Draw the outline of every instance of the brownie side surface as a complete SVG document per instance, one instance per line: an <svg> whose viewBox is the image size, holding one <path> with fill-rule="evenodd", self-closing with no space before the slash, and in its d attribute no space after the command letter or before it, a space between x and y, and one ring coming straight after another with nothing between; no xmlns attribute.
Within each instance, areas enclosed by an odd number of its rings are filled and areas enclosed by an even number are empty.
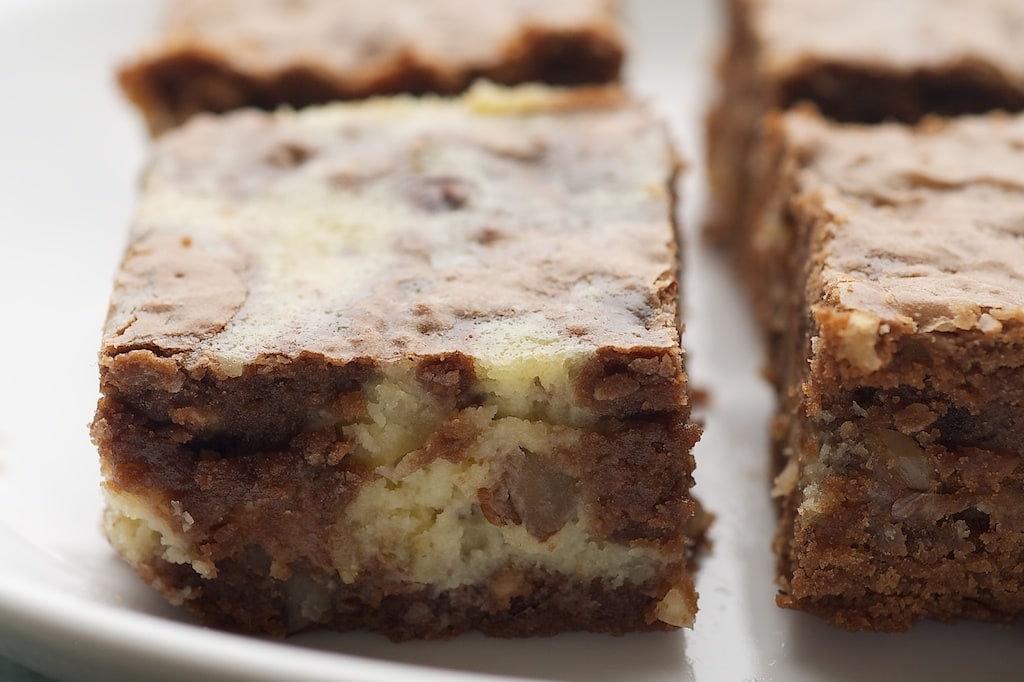
<svg viewBox="0 0 1024 682"><path fill-rule="evenodd" d="M353 0L307 0L301 4L284 0L229 0L210 4L201 0L172 0L160 36L120 70L120 81L127 95L142 110L153 132L161 132L202 111L222 112L246 106L273 109L284 104L296 107L396 93L459 93L478 77L509 85L534 81L560 85L604 83L617 80L625 51L612 0L573 0L549 4L532 0L486 0L479 2L388 0L370 5Z"/></svg>
<svg viewBox="0 0 1024 682"><path fill-rule="evenodd" d="M199 119L161 138L150 162L126 255L115 286L101 357L101 399L93 429L104 469L109 539L144 579L212 624L282 634L312 627L370 627L395 637L451 635L471 626L510 636L583 628L612 631L686 626L692 621L696 603L689 564L704 518L689 496L698 428L691 424L678 326L673 187L678 164L660 123L617 90L566 91L478 87L461 100L397 99L273 114L248 112ZM559 600L542 596L569 589Z"/></svg>
<svg viewBox="0 0 1024 682"><path fill-rule="evenodd" d="M890 124L877 127L839 126L796 111L778 121L783 200L772 203L779 215L764 222L792 232L797 254L775 276L790 278L789 323L781 334L773 356L780 368L779 469L775 490L783 513L777 540L782 605L816 613L832 623L850 629L902 630L921 618L1014 621L1024 610L1020 597L1024 477L1019 443L1024 419L1024 279L1021 275L1020 214L1024 207L1024 186L1018 182L1024 127L1021 119L995 115L952 122L929 122L912 129Z"/></svg>

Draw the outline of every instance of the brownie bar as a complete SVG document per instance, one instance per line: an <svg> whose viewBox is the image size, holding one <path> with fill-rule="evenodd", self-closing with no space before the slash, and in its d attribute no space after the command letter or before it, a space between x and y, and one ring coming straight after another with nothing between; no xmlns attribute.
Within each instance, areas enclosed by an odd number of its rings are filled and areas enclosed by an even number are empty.
<svg viewBox="0 0 1024 682"><path fill-rule="evenodd" d="M214 626L283 635L314 627L371 628L396 638L449 636L470 628L508 637L582 629L613 632L689 626L697 607L689 563L706 521L689 495L697 427L691 424L679 331L673 184L679 165L659 121L616 89L559 91L531 85L512 90L479 86L458 100L396 98L270 114L251 110L197 119L159 138L149 164L126 255L116 282L100 358L102 395L92 429L105 476L107 534L116 549L146 581Z"/></svg>
<svg viewBox="0 0 1024 682"><path fill-rule="evenodd" d="M789 321L775 352L782 402L776 428L782 459L774 490L783 511L776 544L781 606L806 610L846 629L903 630L920 618L1012 621L1024 613L1024 271L1024 118L993 115L942 122L932 119L913 129L899 124L864 126L831 123L812 113L795 110L774 120L767 130L775 161L769 173L773 196L757 226L785 233L793 247L778 285L789 294L783 316Z"/></svg>
<svg viewBox="0 0 1024 682"><path fill-rule="evenodd" d="M1024 25L1024 4L1013 0L987 0L983 2L902 2L897 5L880 0L729 0L728 44L719 67L721 93L707 120L709 174L714 208L708 222L708 234L717 241L735 245L741 271L752 277L751 285L756 291L767 283L756 275L764 267L757 259L758 251L786 245L755 244L750 248L750 222L759 212L755 205L761 190L753 180L761 176L754 155L759 146L759 131L769 111L787 109L800 102L813 103L826 117L842 122L875 123L889 119L912 123L929 114L962 115L1000 109L1014 111L1024 110L1024 42L1019 40L1017 27Z"/></svg>
<svg viewBox="0 0 1024 682"><path fill-rule="evenodd" d="M222 112L247 106L273 109L281 105L301 106L394 93L459 93L478 77L509 85L534 81L565 85L606 83L618 79L624 50L612 0L476 0L467 3L456 0L377 0L371 3L355 0L171 0L162 36L121 69L120 80L125 93L140 108L154 134L170 128L200 111Z"/></svg>

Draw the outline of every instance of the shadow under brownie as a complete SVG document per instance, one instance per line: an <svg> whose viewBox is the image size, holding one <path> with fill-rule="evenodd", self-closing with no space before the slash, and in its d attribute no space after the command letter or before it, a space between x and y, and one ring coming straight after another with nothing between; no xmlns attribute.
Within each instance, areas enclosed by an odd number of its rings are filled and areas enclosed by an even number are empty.
<svg viewBox="0 0 1024 682"><path fill-rule="evenodd" d="M689 495L697 428L691 421L679 334L674 184L679 163L658 120L618 90L477 89L462 99L393 99L274 114L251 111L199 118L159 139L150 162L126 255L115 286L101 354L101 398L93 428L106 482L108 537L141 577L212 625L281 635L313 627L372 628L395 638L448 636L470 628L513 637L579 629L615 632L688 626L697 610L689 563L706 521Z"/></svg>

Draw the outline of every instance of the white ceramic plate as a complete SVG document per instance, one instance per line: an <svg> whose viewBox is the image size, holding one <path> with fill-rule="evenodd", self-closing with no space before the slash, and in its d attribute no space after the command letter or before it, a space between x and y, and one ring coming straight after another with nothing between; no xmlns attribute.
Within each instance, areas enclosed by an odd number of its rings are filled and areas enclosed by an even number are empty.
<svg viewBox="0 0 1024 682"><path fill-rule="evenodd" d="M689 323L686 338L694 384L712 389L705 436L697 451L699 494L718 518L712 533L714 545L700 572L701 611L693 632L612 637L576 633L540 640L502 641L471 634L449 642L393 644L376 635L315 633L281 643L229 635L202 628L164 604L112 555L99 530L98 464L86 430L97 395L96 351L114 269L119 257L145 147L140 121L114 90L112 66L154 28L159 7L144 0L0 0L0 387L0 654L61 680L482 680L498 678L661 681L756 680L1006 680L1024 675L1023 629L970 624L954 627L926 624L902 635L849 634L830 629L811 617L775 609L769 546L773 512L767 496L766 425L771 403L756 371L762 358L745 305L723 264L691 237L687 260L686 300ZM634 49L628 80L669 119L688 158L700 159L699 119L706 104L717 25L714 0L635 0L628 6ZM699 168L687 180L687 226L696 226L703 197Z"/></svg>

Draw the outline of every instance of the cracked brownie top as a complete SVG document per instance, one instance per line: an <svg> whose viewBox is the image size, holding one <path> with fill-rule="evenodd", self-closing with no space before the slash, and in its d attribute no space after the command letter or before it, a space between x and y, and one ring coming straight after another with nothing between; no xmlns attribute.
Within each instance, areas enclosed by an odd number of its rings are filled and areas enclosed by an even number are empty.
<svg viewBox="0 0 1024 682"><path fill-rule="evenodd" d="M682 392L671 187L678 163L662 127L647 109L614 90L558 91L536 86L510 90L479 87L463 100L386 100L294 113L246 112L197 120L160 140L149 165L128 251L115 290L103 348L108 357L139 349L171 357L188 373L234 378L267 358L322 357L332 362L393 363L409 357L441 356L456 351L473 358L477 374L509 396L543 393L608 412L677 408Z"/></svg>
<svg viewBox="0 0 1024 682"><path fill-rule="evenodd" d="M1018 324L1024 320L1024 118L995 115L946 122L931 120L914 129L893 124L877 126L837 126L805 112L783 118L792 154L802 168L797 177L798 191L795 201L816 203L831 226L828 243L822 254L821 300L866 314L859 326L897 325L915 331L975 330L995 334L1008 320Z"/></svg>

